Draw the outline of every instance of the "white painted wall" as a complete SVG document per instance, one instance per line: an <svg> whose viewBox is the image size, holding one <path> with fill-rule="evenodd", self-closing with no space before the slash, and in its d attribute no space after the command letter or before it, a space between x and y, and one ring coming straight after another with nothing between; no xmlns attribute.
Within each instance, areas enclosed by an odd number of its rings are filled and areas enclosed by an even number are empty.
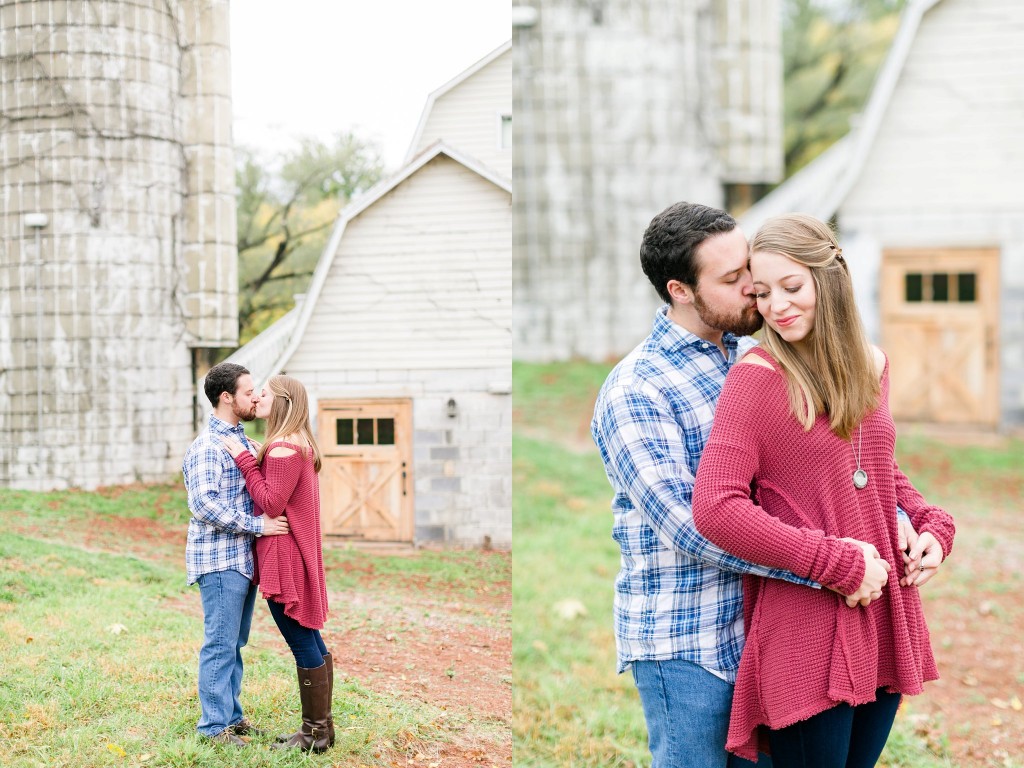
<svg viewBox="0 0 1024 768"><path fill-rule="evenodd" d="M500 116L512 114L512 55L510 49L436 99L427 118L417 146L417 153L440 139L508 178L511 178L512 156L511 146L501 147Z"/></svg>

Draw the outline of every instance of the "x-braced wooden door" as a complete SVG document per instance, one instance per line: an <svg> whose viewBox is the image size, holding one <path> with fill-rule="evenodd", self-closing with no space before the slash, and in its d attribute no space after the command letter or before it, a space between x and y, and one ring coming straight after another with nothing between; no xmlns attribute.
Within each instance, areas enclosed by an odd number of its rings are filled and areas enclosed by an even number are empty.
<svg viewBox="0 0 1024 768"><path fill-rule="evenodd" d="M896 419L991 428L999 422L999 361L998 338L999 291L999 250L993 249L894 249L884 251L881 282L882 344L890 359L891 380L890 408Z"/></svg>
<svg viewBox="0 0 1024 768"><path fill-rule="evenodd" d="M318 442L321 449L323 466L320 475L322 529L325 534L371 541L412 541L414 534L414 502L412 468L412 401L405 399L368 399L364 400L320 400L318 406Z"/></svg>

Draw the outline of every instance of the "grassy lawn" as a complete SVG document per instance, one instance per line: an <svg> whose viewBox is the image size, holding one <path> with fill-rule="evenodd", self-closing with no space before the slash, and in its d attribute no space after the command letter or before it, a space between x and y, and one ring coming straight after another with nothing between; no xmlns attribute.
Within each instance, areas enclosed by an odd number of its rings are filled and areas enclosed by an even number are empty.
<svg viewBox="0 0 1024 768"><path fill-rule="evenodd" d="M611 538L610 488L587 430L594 397L610 367L583 363L567 365L514 365L515 436L513 445L515 552L513 571L514 682L513 733L517 766L644 766L650 763L643 717L630 675L616 675L612 614L613 581L619 566L618 547ZM900 441L897 454L903 468L930 500L949 509L959 521L953 556L923 592L932 638L943 680L925 687L927 692L904 703L880 765L890 768L970 768L974 766L1024 767L1020 746L1024 717L1013 697L1024 697L1024 657L1019 653L1024 617L1021 607L1019 568L1024 532L1018 513L1024 476L1024 445L1008 441L993 447L945 445L918 435ZM1006 573L988 566L992 556L1007 564Z"/></svg>
<svg viewBox="0 0 1024 768"><path fill-rule="evenodd" d="M405 765L430 746L449 743L456 715L416 697L379 693L338 669L335 685L334 709L338 746L322 756L271 751L265 738L244 751L204 743L193 731L200 712L195 690L202 621L197 588L185 587L184 534L188 514L181 484L48 493L0 490L0 509L8 525L0 536L0 763L5 768L93 766L382 766ZM325 552L329 590L338 591L359 585L368 599L399 600L405 591L433 590L446 595L472 594L509 578L507 561L474 552L422 552L413 557L391 557L332 547ZM294 664L261 601L257 601L256 619L247 649L243 701L248 717L274 733L293 730L299 722ZM334 605L324 638L339 637L361 614ZM499 621L481 613L477 623ZM399 648L404 638L396 637L390 645Z"/></svg>

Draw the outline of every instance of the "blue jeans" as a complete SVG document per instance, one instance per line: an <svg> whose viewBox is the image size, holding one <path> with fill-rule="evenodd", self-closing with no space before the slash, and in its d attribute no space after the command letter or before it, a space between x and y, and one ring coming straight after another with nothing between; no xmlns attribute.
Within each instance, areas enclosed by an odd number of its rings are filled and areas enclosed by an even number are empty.
<svg viewBox="0 0 1024 768"><path fill-rule="evenodd" d="M282 635L292 652L298 667L309 669L320 667L325 663L324 657L327 653L326 647L318 630L307 628L285 614L285 605L268 599L268 607Z"/></svg>
<svg viewBox="0 0 1024 768"><path fill-rule="evenodd" d="M902 696L879 689L876 693L876 701L854 707L843 703L788 727L768 732L776 768L873 768L882 753L894 720Z"/></svg>
<svg viewBox="0 0 1024 768"><path fill-rule="evenodd" d="M632 663L632 672L640 697L648 730L649 746L653 759L652 768L752 768L756 764L725 752L725 747L733 693L733 686L692 662L677 659L665 661L636 661ZM771 768L771 759L761 754L757 768Z"/></svg>
<svg viewBox="0 0 1024 768"><path fill-rule="evenodd" d="M234 570L226 570L202 575L198 580L204 613L204 638L199 657L198 690L202 714L196 730L201 734L213 736L242 720L243 714L240 699L243 670L241 648L246 645L250 630L257 588L249 578Z"/></svg>

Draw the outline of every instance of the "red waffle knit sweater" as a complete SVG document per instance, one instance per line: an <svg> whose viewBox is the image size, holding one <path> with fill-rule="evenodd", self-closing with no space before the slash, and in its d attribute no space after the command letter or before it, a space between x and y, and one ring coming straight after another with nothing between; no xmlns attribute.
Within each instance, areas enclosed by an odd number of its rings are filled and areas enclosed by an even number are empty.
<svg viewBox="0 0 1024 768"><path fill-rule="evenodd" d="M254 513L275 517L285 514L289 524L289 534L261 537L256 540L256 575L254 579L260 586L263 597L285 605L285 614L306 628L323 629L328 609L322 552L318 479L310 451L304 456L302 447L283 441L276 441L269 446L260 466L251 452L245 451L234 458L244 477L255 506ZM282 457L271 456L270 451L275 445L293 449L294 454Z"/></svg>
<svg viewBox="0 0 1024 768"><path fill-rule="evenodd" d="M758 347L753 352L772 363L772 369L752 364L736 364L726 378L709 441L701 457L694 490L693 515L698 531L718 546L751 562L788 570L845 594L855 591L863 579L864 563L860 548L840 538L848 537L872 543L893 568L881 598L864 607L847 608L844 598L829 589L814 589L777 580L746 576L744 586L745 646L736 680L727 749L755 761L759 726L778 729L810 717L842 702L857 705L873 701L878 687L905 694L921 693L924 682L938 677L917 588L898 585L903 562L898 549L896 503L906 511L918 532L931 531L947 556L955 534L952 518L939 508L929 506L894 463L895 427L888 408L888 362L882 374L880 406L863 423L860 465L870 475L867 487L858 491L851 482L860 435L855 429L852 444L830 432L826 416L820 416L808 433L790 413L786 382L774 358Z"/></svg>

